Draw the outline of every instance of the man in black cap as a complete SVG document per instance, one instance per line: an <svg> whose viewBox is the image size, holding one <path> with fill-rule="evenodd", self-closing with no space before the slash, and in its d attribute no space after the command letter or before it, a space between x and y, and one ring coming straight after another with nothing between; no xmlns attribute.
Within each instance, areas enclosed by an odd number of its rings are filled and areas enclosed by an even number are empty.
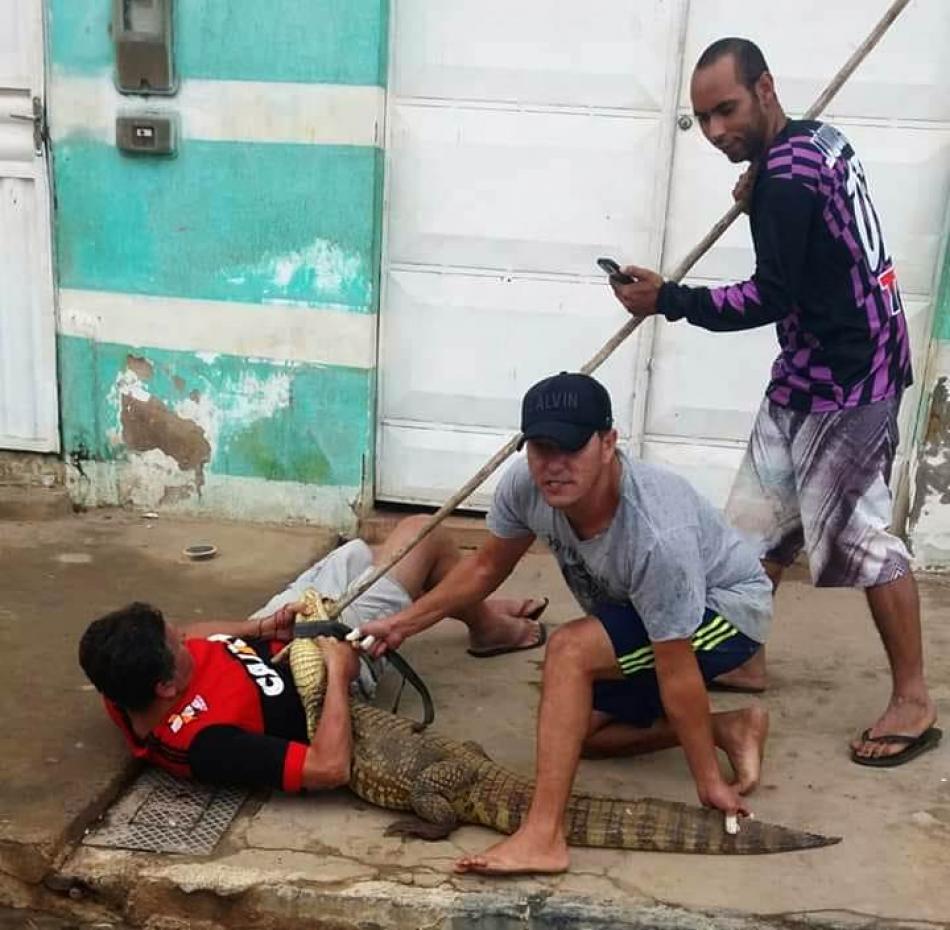
<svg viewBox="0 0 950 930"><path fill-rule="evenodd" d="M753 550L684 479L667 470L632 459L618 449L608 393L587 374L562 373L535 384L525 395L521 413L526 456L514 461L500 480L487 520L491 536L472 558L460 563L435 588L395 615L360 626L361 635L374 637L368 650L376 655L489 594L503 582L538 535L548 544L586 615L563 625L551 636L546 653L538 728L537 781L531 807L516 833L481 855L460 859L455 869L493 874L564 871L569 864L562 820L580 755L631 755L682 744L701 802L731 815L749 813L741 797L758 782L768 722L765 710L755 707L711 715L706 682L746 661L764 642L771 613L771 586ZM736 776L730 784L722 777L715 748L726 752Z"/></svg>

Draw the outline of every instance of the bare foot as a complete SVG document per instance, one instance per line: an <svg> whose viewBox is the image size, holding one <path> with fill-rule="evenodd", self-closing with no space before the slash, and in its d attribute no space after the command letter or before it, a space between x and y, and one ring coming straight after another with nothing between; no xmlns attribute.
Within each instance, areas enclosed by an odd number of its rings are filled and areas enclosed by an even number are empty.
<svg viewBox="0 0 950 930"><path fill-rule="evenodd" d="M764 691L767 686L767 673L764 648L761 648L744 663L736 668L715 678L713 683L727 689L733 689L751 693L758 693Z"/></svg>
<svg viewBox="0 0 950 930"><path fill-rule="evenodd" d="M512 599L508 598L491 598L480 604L479 624L470 626L470 649L476 653L499 648L523 649L539 645L542 640L541 627L537 619L548 603L547 598Z"/></svg>
<svg viewBox="0 0 950 930"><path fill-rule="evenodd" d="M868 737L878 737L888 735L902 735L916 738L936 722L936 707L928 695L920 699L910 699L892 698L884 713L867 733ZM851 741L850 745L855 754L863 758L873 758L893 755L906 748L906 743L871 742L858 738Z"/></svg>
<svg viewBox="0 0 950 930"><path fill-rule="evenodd" d="M744 795L752 791L758 783L769 725L768 712L757 705L735 711L715 715L713 721L715 743L726 752L735 775L733 783L740 795Z"/></svg>
<svg viewBox="0 0 950 930"><path fill-rule="evenodd" d="M459 873L474 872L487 875L508 875L542 873L558 873L566 871L569 865L569 857L566 842L561 838L553 842L540 840L523 830L519 830L510 837L491 847L481 854L465 856L456 861L453 870Z"/></svg>

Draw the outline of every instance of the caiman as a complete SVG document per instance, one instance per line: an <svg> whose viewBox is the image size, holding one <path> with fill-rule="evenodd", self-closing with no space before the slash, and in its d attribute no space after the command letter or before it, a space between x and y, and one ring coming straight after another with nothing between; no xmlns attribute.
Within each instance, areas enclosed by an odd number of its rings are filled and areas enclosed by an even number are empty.
<svg viewBox="0 0 950 930"><path fill-rule="evenodd" d="M428 732L419 732L414 722L354 698L351 703L353 751L349 788L363 800L383 808L412 812L416 817L394 823L387 832L441 840L463 823L482 825L503 833L514 833L529 807L533 783L493 762L476 742L459 742ZM765 854L821 847L839 842L841 838L812 834L756 820L743 820L739 834L726 834L722 812L653 798L623 799L577 793L572 794L565 815L566 841L572 845L664 852L720 854ZM308 733L312 738L320 713L326 683L321 649L312 639L295 639L289 649L291 669L307 715Z"/></svg>

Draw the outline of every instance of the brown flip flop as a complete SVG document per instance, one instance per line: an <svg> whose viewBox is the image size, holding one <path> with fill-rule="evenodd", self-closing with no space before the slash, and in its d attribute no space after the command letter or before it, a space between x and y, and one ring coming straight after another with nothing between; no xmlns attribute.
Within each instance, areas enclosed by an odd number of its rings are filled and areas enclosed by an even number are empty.
<svg viewBox="0 0 950 930"><path fill-rule="evenodd" d="M544 645L547 639L547 630L545 624L539 620L549 603L549 599L544 597L541 604L523 617L538 623L539 635L537 641L529 644L491 647L482 650L466 649L469 655L476 658L486 658L538 648Z"/></svg>

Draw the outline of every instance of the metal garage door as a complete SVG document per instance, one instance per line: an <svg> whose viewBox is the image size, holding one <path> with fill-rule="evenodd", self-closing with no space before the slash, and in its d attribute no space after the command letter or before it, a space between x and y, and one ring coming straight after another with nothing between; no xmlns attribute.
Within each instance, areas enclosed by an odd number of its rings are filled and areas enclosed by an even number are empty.
<svg viewBox="0 0 950 930"><path fill-rule="evenodd" d="M387 208L381 322L377 497L390 500L439 502L466 479L517 429L521 393L535 380L561 368L577 368L625 319L593 261L599 255L637 254L657 263L662 240L684 5L667 2L511 0L395 0L394 7L387 155ZM601 371L614 396L620 432L630 436L634 421L635 343L634 339ZM484 503L489 486L475 500Z"/></svg>
<svg viewBox="0 0 950 930"><path fill-rule="evenodd" d="M577 368L625 320L592 263L602 253L671 270L728 206L737 171L689 125L688 73L703 47L722 35L741 33L760 43L773 69L782 101L791 116L805 109L879 18L885 2L789 0L754 7L736 0L685 2L489 2L398 0L394 3L387 159L387 204L381 321L377 496L384 500L441 502L517 429L519 394L536 379L561 368ZM950 82L941 62L950 44L950 6L938 0L916 0L834 102L828 114L853 141L864 162L897 268L910 321L919 391L930 324L933 286L950 187ZM652 321L600 371L615 400L621 434L648 459L669 464L723 504L777 350L773 327L731 336ZM712 283L748 276L753 262L747 223L741 219L695 269L693 282ZM904 401L905 439L918 396L916 390ZM485 503L491 484L473 502Z"/></svg>

